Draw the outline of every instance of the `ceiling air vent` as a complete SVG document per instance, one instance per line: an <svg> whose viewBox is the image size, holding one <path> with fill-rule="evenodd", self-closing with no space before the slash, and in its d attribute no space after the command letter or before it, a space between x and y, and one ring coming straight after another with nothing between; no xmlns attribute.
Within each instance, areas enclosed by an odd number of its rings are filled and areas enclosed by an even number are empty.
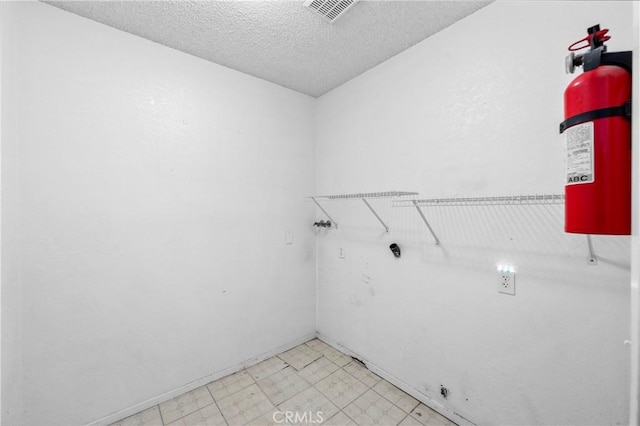
<svg viewBox="0 0 640 426"><path fill-rule="evenodd" d="M355 4L359 0L306 0L304 5L320 15L326 20L330 22L334 22Z"/></svg>

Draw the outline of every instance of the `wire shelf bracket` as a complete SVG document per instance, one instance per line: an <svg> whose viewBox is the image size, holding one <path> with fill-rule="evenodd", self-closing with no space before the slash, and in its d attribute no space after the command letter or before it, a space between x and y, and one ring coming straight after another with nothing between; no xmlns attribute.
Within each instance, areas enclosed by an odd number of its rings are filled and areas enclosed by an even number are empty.
<svg viewBox="0 0 640 426"><path fill-rule="evenodd" d="M387 233L389 232L389 227L382 219L368 201L368 199L385 198L393 198L405 196L414 196L419 194L416 192L391 191L387 192L361 193L333 195L313 196L309 197L327 217L334 224L336 228L338 228L338 224L327 212L318 201L319 199L324 200L337 200L360 199L368 208L375 217L382 225Z"/></svg>
<svg viewBox="0 0 640 426"><path fill-rule="evenodd" d="M383 226L384 227L386 232L388 233L389 232L389 228L376 212L368 202L366 198L363 198L361 199L364 203L369 209L372 213Z"/></svg>
<svg viewBox="0 0 640 426"><path fill-rule="evenodd" d="M315 197L309 197L317 206L327 217L335 227L336 229L338 228L338 224L326 211L319 203L316 199Z"/></svg>
<svg viewBox="0 0 640 426"><path fill-rule="evenodd" d="M429 231L432 235L435 241L435 246L440 246L440 242L439 239L433 230L416 200L413 200L413 203L419 214L427 227Z"/></svg>

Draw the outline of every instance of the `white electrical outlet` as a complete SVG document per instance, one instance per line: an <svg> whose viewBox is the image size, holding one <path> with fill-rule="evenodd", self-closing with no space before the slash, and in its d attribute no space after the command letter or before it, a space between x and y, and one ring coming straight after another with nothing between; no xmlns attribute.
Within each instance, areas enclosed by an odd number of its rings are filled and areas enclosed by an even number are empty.
<svg viewBox="0 0 640 426"><path fill-rule="evenodd" d="M345 252L344 248L340 247L339 250L339 258L344 259L345 259Z"/></svg>
<svg viewBox="0 0 640 426"><path fill-rule="evenodd" d="M506 294L515 295L515 270L511 267L499 267L497 272L498 276L498 281L497 279L498 287L498 292Z"/></svg>

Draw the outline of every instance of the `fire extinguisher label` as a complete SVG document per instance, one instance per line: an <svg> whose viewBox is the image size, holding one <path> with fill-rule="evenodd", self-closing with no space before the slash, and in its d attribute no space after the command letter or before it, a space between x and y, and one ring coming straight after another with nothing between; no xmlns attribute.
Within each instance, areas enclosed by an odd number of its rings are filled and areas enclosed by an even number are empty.
<svg viewBox="0 0 640 426"><path fill-rule="evenodd" d="M594 146L594 126L593 122L587 122L568 128L565 133L566 137L566 172L567 176L566 185L590 183L594 181L594 160L593 156Z"/></svg>

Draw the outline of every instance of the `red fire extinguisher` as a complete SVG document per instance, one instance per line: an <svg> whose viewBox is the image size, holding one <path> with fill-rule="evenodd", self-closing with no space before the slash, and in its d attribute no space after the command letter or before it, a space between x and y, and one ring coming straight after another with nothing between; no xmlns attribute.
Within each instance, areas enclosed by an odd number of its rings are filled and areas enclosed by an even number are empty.
<svg viewBox="0 0 640 426"><path fill-rule="evenodd" d="M576 66L582 66L584 72L575 78L566 89L564 95L564 120L560 125L560 132L566 135L565 227L565 231L571 233L621 235L629 235L631 231L631 51L606 53L605 41L609 40L608 30L596 25L587 30L588 36L569 46L570 53L565 62L567 73L573 73ZM588 52L580 55L573 52L590 47Z"/></svg>

